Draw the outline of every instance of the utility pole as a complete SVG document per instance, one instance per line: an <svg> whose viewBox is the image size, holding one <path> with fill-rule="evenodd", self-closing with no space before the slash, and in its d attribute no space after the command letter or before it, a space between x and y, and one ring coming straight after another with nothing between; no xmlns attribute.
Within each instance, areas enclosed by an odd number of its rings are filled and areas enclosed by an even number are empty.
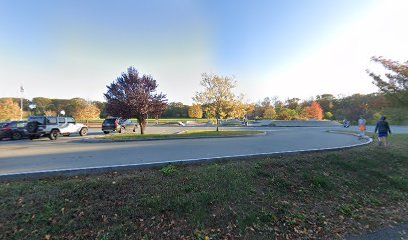
<svg viewBox="0 0 408 240"><path fill-rule="evenodd" d="M21 109L20 120L24 119L23 118L23 97L24 89L22 85L20 87L21 98L20 99L20 105Z"/></svg>

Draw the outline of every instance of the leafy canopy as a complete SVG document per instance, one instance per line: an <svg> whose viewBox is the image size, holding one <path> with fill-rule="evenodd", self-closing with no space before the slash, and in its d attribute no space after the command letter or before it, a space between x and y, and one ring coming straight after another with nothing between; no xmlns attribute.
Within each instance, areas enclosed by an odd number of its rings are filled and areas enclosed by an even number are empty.
<svg viewBox="0 0 408 240"><path fill-rule="evenodd" d="M235 96L232 90L235 86L235 82L232 78L228 77L219 76L214 74L210 74L204 73L202 75L202 79L200 83L204 90L201 92L197 92L193 100L197 103L203 106L206 113L208 117L214 118L214 117L218 119L226 117L231 106L235 100Z"/></svg>
<svg viewBox="0 0 408 240"><path fill-rule="evenodd" d="M367 69L367 73L373 78L373 82L379 89L384 94L403 106L408 106L408 62L402 63L381 57L372 57L371 60L378 63L382 64L387 71L384 75L376 74L368 70Z"/></svg>
<svg viewBox="0 0 408 240"><path fill-rule="evenodd" d="M125 119L136 118L141 126L141 134L143 134L147 118L149 115L157 115L164 111L167 103L166 95L161 93L156 93L158 85L155 79L154 79L149 75L140 75L138 71L133 67L129 67L126 73L122 73L114 82L107 86L108 90L104 95L107 101L106 108L108 113L113 116L121 117Z"/></svg>

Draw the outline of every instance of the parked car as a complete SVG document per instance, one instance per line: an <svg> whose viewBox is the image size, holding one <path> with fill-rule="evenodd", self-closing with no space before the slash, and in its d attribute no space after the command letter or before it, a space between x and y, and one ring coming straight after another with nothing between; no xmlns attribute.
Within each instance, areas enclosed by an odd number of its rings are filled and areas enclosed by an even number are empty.
<svg viewBox="0 0 408 240"><path fill-rule="evenodd" d="M102 131L106 134L110 133L111 132L115 132L124 133L129 130L130 131L136 132L137 127L138 129L137 123L132 122L130 119L125 120L117 117L111 117L113 118L108 118L103 121L102 126Z"/></svg>
<svg viewBox="0 0 408 240"><path fill-rule="evenodd" d="M51 140L55 140L61 135L65 136L69 136L69 135L74 133L78 133L82 136L87 135L88 131L88 127L83 124L77 123L73 117L62 117L40 116L30 116L26 128L28 132L28 136L30 140L38 138L42 136L48 136Z"/></svg>
<svg viewBox="0 0 408 240"><path fill-rule="evenodd" d="M28 136L28 133L25 127L27 123L26 121L13 121L9 122L3 123L0 126L0 140L7 138L9 138L13 140L18 140L24 138Z"/></svg>

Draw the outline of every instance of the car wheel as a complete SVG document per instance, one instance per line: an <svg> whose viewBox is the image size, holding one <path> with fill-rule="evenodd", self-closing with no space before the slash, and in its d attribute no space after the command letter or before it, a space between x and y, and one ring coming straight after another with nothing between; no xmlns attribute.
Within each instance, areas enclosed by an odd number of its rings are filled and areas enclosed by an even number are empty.
<svg viewBox="0 0 408 240"><path fill-rule="evenodd" d="M20 140L22 138L22 134L19 132L13 132L12 137L13 140Z"/></svg>
<svg viewBox="0 0 408 240"><path fill-rule="evenodd" d="M29 133L35 133L38 128L38 122L34 121L36 122L28 122L26 128Z"/></svg>
<svg viewBox="0 0 408 240"><path fill-rule="evenodd" d="M103 131L104 134L109 134L109 131Z"/></svg>
<svg viewBox="0 0 408 240"><path fill-rule="evenodd" d="M49 136L50 140L57 140L59 136L59 131L57 130L53 130L51 131Z"/></svg>
<svg viewBox="0 0 408 240"><path fill-rule="evenodd" d="M84 128L81 129L79 133L81 136L84 136L88 134L88 129L84 127Z"/></svg>
<svg viewBox="0 0 408 240"><path fill-rule="evenodd" d="M126 133L126 131L124 127L121 127L119 131L119 133Z"/></svg>
<svg viewBox="0 0 408 240"><path fill-rule="evenodd" d="M133 132L136 132L136 127L134 127L133 130Z"/></svg>

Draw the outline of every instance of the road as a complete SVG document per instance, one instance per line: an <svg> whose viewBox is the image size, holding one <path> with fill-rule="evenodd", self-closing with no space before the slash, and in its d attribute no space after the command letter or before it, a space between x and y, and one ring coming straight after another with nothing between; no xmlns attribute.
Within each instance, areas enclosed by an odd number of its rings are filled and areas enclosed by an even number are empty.
<svg viewBox="0 0 408 240"><path fill-rule="evenodd" d="M158 162L208 158L254 154L315 149L338 147L362 143L363 142L354 136L326 132L327 130L337 128L269 128L247 128L266 131L266 135L262 136L227 138L185 139L148 141L88 143L82 141L82 137L76 136L60 138L56 141L51 141L46 138L40 140L4 141L0 142L0 175L16 174L25 172L52 171L67 169L90 168L117 165L142 164ZM147 131L152 133L163 132L175 132L190 129L185 127L150 127ZM90 137L101 135L98 130L90 131Z"/></svg>

